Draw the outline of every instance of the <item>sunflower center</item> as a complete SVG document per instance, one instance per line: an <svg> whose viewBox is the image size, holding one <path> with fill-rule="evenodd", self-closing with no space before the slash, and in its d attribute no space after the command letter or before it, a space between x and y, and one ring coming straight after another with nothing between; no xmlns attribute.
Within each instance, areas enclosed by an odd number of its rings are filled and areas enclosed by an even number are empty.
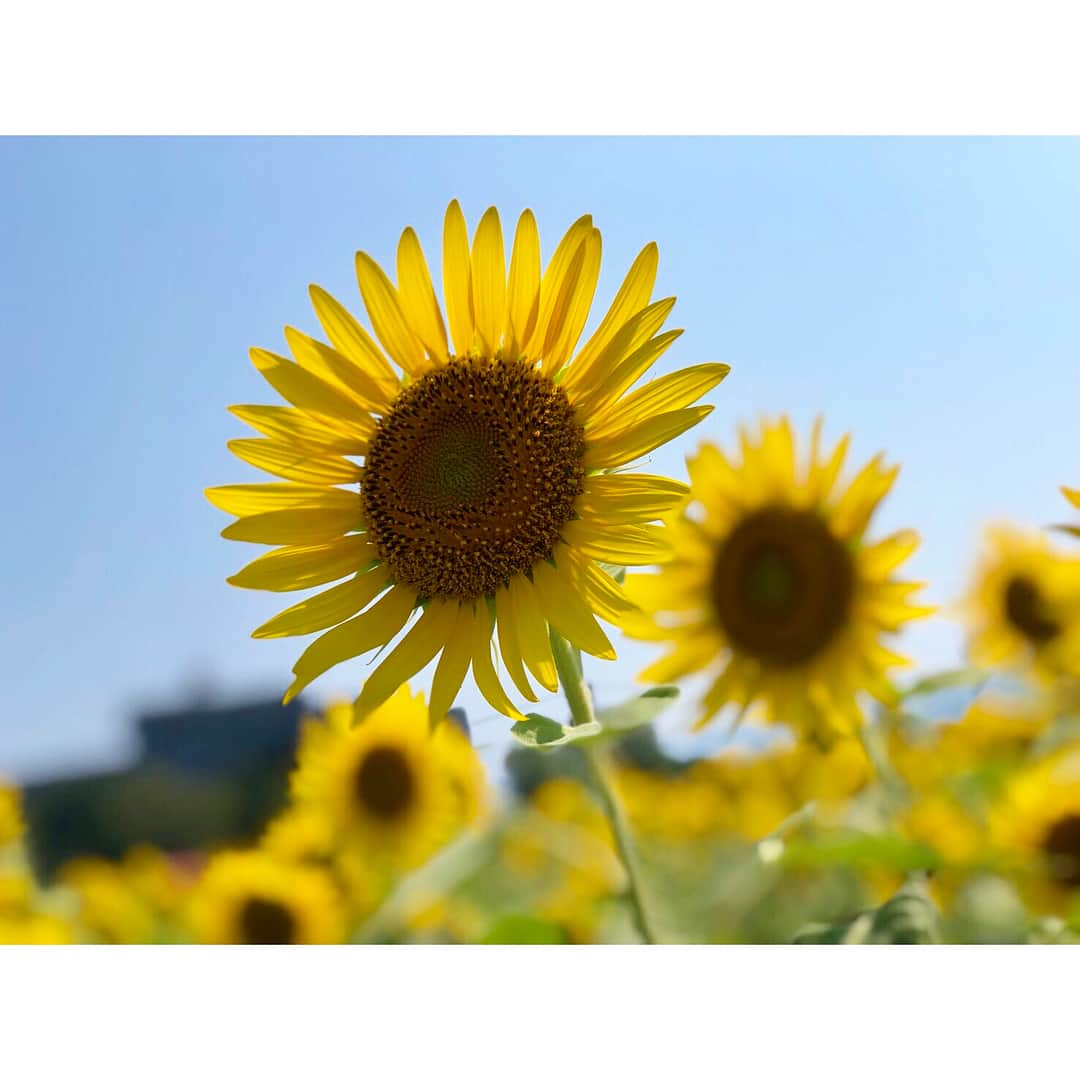
<svg viewBox="0 0 1080 1080"><path fill-rule="evenodd" d="M244 905L239 916L240 936L244 943L261 945L294 943L296 924L292 912L282 904L275 901L252 897Z"/></svg>
<svg viewBox="0 0 1080 1080"><path fill-rule="evenodd" d="M391 821L398 818L409 809L414 800L416 785L412 769L404 754L398 748L387 746L376 748L367 753L356 772L354 789L355 797L366 813L384 821Z"/></svg>
<svg viewBox="0 0 1080 1080"><path fill-rule="evenodd" d="M1049 860L1051 874L1056 881L1071 888L1080 887L1080 814L1071 814L1060 819L1049 828L1043 840L1043 849Z"/></svg>
<svg viewBox="0 0 1080 1080"><path fill-rule="evenodd" d="M1060 624L1044 613L1042 596L1036 583L1026 576L1018 575L1009 580L1004 593L1004 605L1006 617L1015 629L1035 645L1042 645L1057 637L1061 630Z"/></svg>
<svg viewBox="0 0 1080 1080"><path fill-rule="evenodd" d="M808 661L827 646L848 619L855 586L854 566L849 551L815 512L771 506L750 514L734 528L718 549L712 576L712 600L720 623L733 648L773 667L792 667Z"/></svg>
<svg viewBox="0 0 1080 1080"><path fill-rule="evenodd" d="M397 583L413 588L421 597L471 599L490 593L551 554L563 526L574 516L574 501L584 488L584 436L564 391L523 361L457 359L426 374L402 390L390 411L379 423L366 457L361 493L369 533Z"/></svg>

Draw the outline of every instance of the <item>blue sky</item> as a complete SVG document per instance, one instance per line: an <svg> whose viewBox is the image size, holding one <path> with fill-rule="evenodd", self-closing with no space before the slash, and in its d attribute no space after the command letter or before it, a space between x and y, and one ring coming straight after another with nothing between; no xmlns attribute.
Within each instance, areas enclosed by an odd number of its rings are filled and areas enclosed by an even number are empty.
<svg viewBox="0 0 1080 1080"><path fill-rule="evenodd" d="M911 570L931 583L929 597L946 604L963 588L982 523L1002 516L1037 525L1067 516L1057 485L1080 482L1077 412L1080 351L1080 149L1078 140L694 139L441 139L0 140L0 314L5 351L0 439L10 513L0 536L6 611L0 629L6 700L0 720L0 770L27 776L118 761L131 751L130 714L142 705L167 705L205 683L226 697L285 689L298 641L252 641L248 632L284 604L269 594L232 589L223 580L258 550L219 538L227 518L204 502L203 487L257 478L224 447L245 429L224 411L229 403L274 401L246 357L251 344L282 350L284 324L316 331L306 286L316 281L358 311L352 253L361 247L389 266L401 228L414 225L432 262L437 258L444 206L457 196L472 226L490 203L509 225L526 205L537 215L546 256L571 220L591 211L605 238L598 312L642 244L656 239L662 252L657 294L679 296L671 324L687 328L655 372L710 359L731 363L732 375L708 397L717 409L698 431L654 455L649 469L683 476L683 455L703 436L729 445L738 421L788 411L804 432L819 411L831 436L850 430L860 459L882 448L904 467L876 527L917 526L924 538ZM941 618L908 633L903 645L926 666L952 664L960 656L960 632ZM650 653L633 644L616 664L592 666L599 697L609 701ZM319 680L309 698L355 694L365 667L356 661ZM462 696L485 743L501 744L505 728L468 688Z"/></svg>

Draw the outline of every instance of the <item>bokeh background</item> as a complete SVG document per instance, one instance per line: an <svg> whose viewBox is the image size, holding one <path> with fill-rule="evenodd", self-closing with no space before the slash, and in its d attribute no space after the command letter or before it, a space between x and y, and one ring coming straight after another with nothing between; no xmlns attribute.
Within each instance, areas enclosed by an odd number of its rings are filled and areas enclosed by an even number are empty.
<svg viewBox="0 0 1080 1080"><path fill-rule="evenodd" d="M1001 516L1039 526L1068 516L1057 485L1080 483L1075 444L1080 384L1080 141L1031 139L274 139L0 139L0 324L4 329L0 433L7 511L0 537L5 612L0 627L4 706L0 713L0 771L24 782L120 767L140 752L133 717L149 712L273 699L287 686L297 640L253 641L248 632L284 605L270 594L232 589L223 580L259 550L218 537L228 519L202 499L203 487L257 478L224 447L245 428L225 411L228 404L274 400L245 356L252 344L282 350L284 324L318 332L305 290L316 281L359 312L352 253L360 247L390 267L401 228L414 225L432 263L439 257L444 207L458 197L472 226L492 202L509 228L523 207L536 211L546 258L570 221L589 211L604 234L604 261L592 326L641 245L655 239L662 255L656 293L680 298L670 323L687 329L655 373L702 361L727 361L733 373L708 399L718 407L700 429L654 454L650 470L685 477L684 456L702 437L730 445L738 422L786 410L803 431L823 412L828 436L854 432L853 462L882 449L904 468L876 528L916 526L924 543L910 565L936 603L948 605L963 588L982 524ZM950 666L962 656L960 628L943 616L912 628L904 644L922 667ZM651 650L623 641L618 665L593 663L589 673L599 700L620 696ZM468 685L460 698L486 760L495 768L510 737ZM357 693L364 663L337 666L305 695L309 704ZM660 736L675 753L691 748L686 709L674 708L664 719Z"/></svg>

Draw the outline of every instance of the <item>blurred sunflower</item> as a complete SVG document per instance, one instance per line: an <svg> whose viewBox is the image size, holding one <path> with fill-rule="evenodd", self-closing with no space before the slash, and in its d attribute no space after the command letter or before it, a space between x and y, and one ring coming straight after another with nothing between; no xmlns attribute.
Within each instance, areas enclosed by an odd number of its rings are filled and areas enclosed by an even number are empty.
<svg viewBox="0 0 1080 1080"><path fill-rule="evenodd" d="M1080 560L1057 552L1043 535L1002 525L987 529L985 551L964 604L970 627L969 653L974 663L988 666L1007 665L1049 681L1063 675L1080 675Z"/></svg>
<svg viewBox="0 0 1080 1080"><path fill-rule="evenodd" d="M447 840L457 828L476 818L483 804L483 773L473 751L454 724L440 724L432 733L422 694L413 695L405 684L354 727L352 709L347 703L330 706L323 721L309 721L302 731L297 768L290 783L296 805L316 807L328 816L341 847L353 847L373 860L401 866L418 865Z"/></svg>
<svg viewBox="0 0 1080 1080"><path fill-rule="evenodd" d="M524 698L538 700L524 669L549 691L558 689L548 626L588 653L612 660L616 654L594 615L616 624L630 608L617 585L595 560L622 565L652 564L670 553L655 520L685 497L685 486L662 477L613 473L698 423L712 406L688 407L727 375L727 365L705 364L677 372L627 393L680 333L659 332L675 300L650 301L659 257L654 243L641 251L597 330L575 354L591 305L600 268L601 238L588 215L571 225L543 274L536 223L528 210L519 218L507 272L500 219L494 207L483 215L470 248L464 216L454 201L445 217L442 275L449 335L417 236L407 228L398 246L396 287L368 254L355 256L360 291L379 346L338 302L314 286L310 295L330 346L286 328L295 363L265 350L252 349L253 364L292 407L237 405L231 411L267 438L233 440L233 453L285 482L208 489L209 500L240 519L223 531L226 538L279 546L228 579L237 586L284 592L348 580L279 614L253 633L260 638L326 631L298 658L286 701L337 663L385 646L409 628L368 677L357 704L358 715L371 710L438 655L429 713L444 718L471 665L480 693L501 713L521 720L492 664L491 644L495 628L506 672Z"/></svg>
<svg viewBox="0 0 1080 1080"><path fill-rule="evenodd" d="M1011 866L1018 874L1021 888L1032 907L1053 913L1062 912L1069 897L1080 888L1080 753L1074 747L1037 762L1016 774L1007 785L1001 797L991 809L989 817L990 838L995 848L1012 861Z"/></svg>
<svg viewBox="0 0 1080 1080"><path fill-rule="evenodd" d="M72 926L62 918L44 913L30 912L14 915L10 915L0 912L0 945L30 944L35 945L60 945L75 943L75 935Z"/></svg>
<svg viewBox="0 0 1080 1080"><path fill-rule="evenodd" d="M21 797L18 788L7 784L0 778L0 848L21 838L25 829L25 824L22 817L21 806Z"/></svg>
<svg viewBox="0 0 1080 1080"><path fill-rule="evenodd" d="M189 915L194 932L199 942L213 944L331 944L344 942L346 929L342 900L329 874L314 866L281 861L266 853L256 851L226 852L212 858L192 896Z"/></svg>
<svg viewBox="0 0 1080 1080"><path fill-rule="evenodd" d="M826 458L819 452L820 422L814 425L808 464L800 471L790 424L785 420L763 424L757 440L745 428L740 431L742 462L732 461L714 445L704 445L689 462L693 502L672 525L671 537L678 556L655 574L629 575L625 593L652 617L627 621L630 636L674 643L669 653L640 673L643 680L668 681L719 665L719 673L702 703L699 727L729 703L745 709L760 701L770 722L786 724L826 745L836 735L854 733L863 723L858 698L865 691L888 703L895 697L885 671L907 661L882 646L879 637L932 610L909 602L921 585L894 580L893 573L917 546L917 535L908 529L873 543L865 535L871 517L896 477L897 467L885 467L880 455L871 460L845 489L836 487L849 442L846 436Z"/></svg>

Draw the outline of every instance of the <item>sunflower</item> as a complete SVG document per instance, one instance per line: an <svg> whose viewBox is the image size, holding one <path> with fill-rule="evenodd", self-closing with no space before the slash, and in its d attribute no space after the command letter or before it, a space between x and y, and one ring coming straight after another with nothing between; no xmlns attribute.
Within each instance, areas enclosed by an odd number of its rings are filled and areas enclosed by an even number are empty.
<svg viewBox="0 0 1080 1080"><path fill-rule="evenodd" d="M719 671L702 703L699 727L729 703L743 710L762 702L769 722L782 722L824 744L862 726L858 697L865 691L888 703L894 695L885 670L906 661L880 644L880 636L931 610L909 602L921 585L894 580L892 573L917 546L917 535L907 529L873 543L864 537L872 515L893 482L898 468L884 466L880 455L871 460L844 490L836 485L849 446L846 436L826 458L819 453L820 421L814 426L807 468L798 470L793 435L787 419L763 423L759 439L743 428L740 433L742 462L731 460L716 446L705 444L689 462L693 501L673 523L672 541L678 556L655 573L628 576L625 593L652 617L626 621L630 636L673 643L670 652L640 673L644 681L667 681L718 665Z"/></svg>
<svg viewBox="0 0 1080 1080"><path fill-rule="evenodd" d="M989 813L989 826L992 843L1010 862L1032 907L1057 913L1064 907L1068 898L1080 888L1080 753L1074 747L1037 762L1014 775Z"/></svg>
<svg viewBox="0 0 1080 1080"><path fill-rule="evenodd" d="M342 900L329 874L314 866L281 861L262 851L224 852L211 859L193 895L189 912L192 926L198 941L211 944L336 944L345 940L346 928Z"/></svg>
<svg viewBox="0 0 1080 1080"><path fill-rule="evenodd" d="M970 624L969 652L974 663L987 666L1006 665L1048 681L1063 676L1080 676L1080 559L1066 556L1055 549L1042 534L1000 525L986 530L987 546L964 604Z"/></svg>
<svg viewBox="0 0 1080 1080"><path fill-rule="evenodd" d="M341 848L353 848L380 864L394 867L413 866L425 860L461 826L474 819L483 805L483 774L471 748L454 724L441 724L431 733L424 699L404 685L354 727L352 708L346 704L330 706L323 721L310 721L302 731L297 767L290 784L296 806L313 806L324 812L332 823Z"/></svg>
<svg viewBox="0 0 1080 1080"><path fill-rule="evenodd" d="M283 481L208 489L210 502L239 518L222 533L227 538L276 546L228 580L236 586L279 591L306 589L346 579L268 620L253 636L271 638L325 631L298 658L286 701L337 663L384 647L405 632L368 676L356 707L362 716L439 655L429 707L433 719L444 718L471 665L480 693L502 714L521 719L491 661L493 633L510 679L524 698L538 700L525 669L549 692L558 689L548 626L591 655L613 659L615 652L595 616L617 625L631 607L597 560L620 565L650 565L670 553L656 520L685 496L685 486L666 478L616 472L700 421L712 406L688 407L727 375L727 365L705 364L667 375L628 393L681 331L659 332L675 300L650 301L659 258L654 243L641 251L598 328L575 354L597 285L601 237L588 215L571 225L542 274L537 226L530 210L519 218L507 271L500 218L493 207L483 215L470 247L462 209L452 201L445 217L442 272L445 320L416 234L407 228L398 246L396 287L367 253L355 256L359 287L377 343L337 301L315 286L310 294L329 346L289 327L285 335L296 362L259 348L250 353L255 366L290 406L240 405L230 410L266 438L233 440L228 446L240 458Z"/></svg>

